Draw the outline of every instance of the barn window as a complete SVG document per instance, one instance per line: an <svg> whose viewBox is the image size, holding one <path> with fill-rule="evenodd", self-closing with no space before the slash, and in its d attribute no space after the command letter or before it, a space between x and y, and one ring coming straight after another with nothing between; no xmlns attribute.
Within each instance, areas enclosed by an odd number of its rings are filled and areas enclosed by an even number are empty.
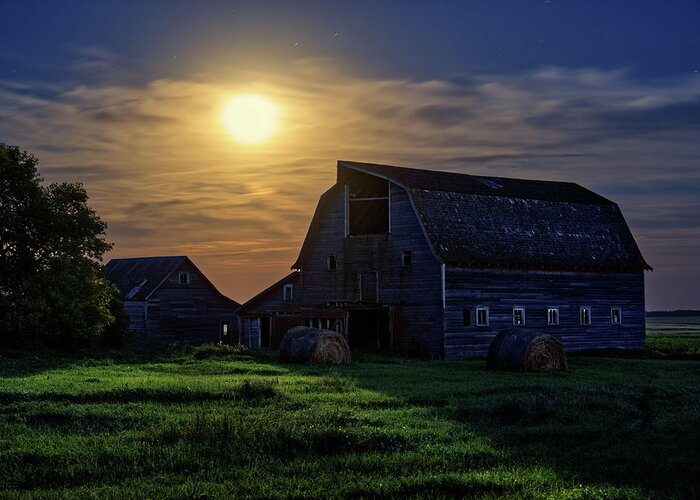
<svg viewBox="0 0 700 500"><path fill-rule="evenodd" d="M329 271L335 271L337 268L337 264L335 255L328 255L326 261L326 269Z"/></svg>
<svg viewBox="0 0 700 500"><path fill-rule="evenodd" d="M590 325L591 323L591 308L587 306L585 307L581 307L580 310L580 324L583 325Z"/></svg>
<svg viewBox="0 0 700 500"><path fill-rule="evenodd" d="M285 302L289 302L293 301L293 284L285 284L283 288L283 299Z"/></svg>
<svg viewBox="0 0 700 500"><path fill-rule="evenodd" d="M521 307L514 307L513 310L513 325L516 325L521 326L525 324L525 309Z"/></svg>
<svg viewBox="0 0 700 500"><path fill-rule="evenodd" d="M412 262L412 254L410 250L404 250L402 254L402 266L406 267L411 266Z"/></svg>
<svg viewBox="0 0 700 500"><path fill-rule="evenodd" d="M611 324L616 325L620 325L621 323L621 309L619 308L611 308Z"/></svg>
<svg viewBox="0 0 700 500"><path fill-rule="evenodd" d="M463 311L463 326L471 326L472 322L471 313L471 308L469 307L465 307Z"/></svg>
<svg viewBox="0 0 700 500"><path fill-rule="evenodd" d="M547 312L548 324L549 325L559 325L559 312L558 308L548 308Z"/></svg>
<svg viewBox="0 0 700 500"><path fill-rule="evenodd" d="M488 326L489 322L489 314L488 307L482 306L476 308L476 322L477 326Z"/></svg>
<svg viewBox="0 0 700 500"><path fill-rule="evenodd" d="M180 272L179 275L179 284L184 285L189 284L190 282L190 277L189 273L184 272Z"/></svg>
<svg viewBox="0 0 700 500"><path fill-rule="evenodd" d="M347 227L349 235L360 235L387 234L389 230L389 182L385 179L357 172L349 172L344 173L347 184Z"/></svg>

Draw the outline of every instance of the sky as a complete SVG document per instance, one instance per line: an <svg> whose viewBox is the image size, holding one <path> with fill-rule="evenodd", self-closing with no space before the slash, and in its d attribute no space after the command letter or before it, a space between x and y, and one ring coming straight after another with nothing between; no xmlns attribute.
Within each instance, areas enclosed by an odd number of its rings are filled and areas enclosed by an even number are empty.
<svg viewBox="0 0 700 500"><path fill-rule="evenodd" d="M700 1L439 1L285 2L139 1L0 1L0 141L19 146L39 157L41 174L48 181L83 181L96 211L108 224L108 239L116 245L106 258L188 254L222 292L242 302L289 272L299 250L320 194L334 183L338 158L475 174L577 182L617 202L653 272L646 273L646 309L700 308ZM254 93L276 104L280 119L274 135L258 145L237 142L222 123L220 111L230 96Z"/></svg>

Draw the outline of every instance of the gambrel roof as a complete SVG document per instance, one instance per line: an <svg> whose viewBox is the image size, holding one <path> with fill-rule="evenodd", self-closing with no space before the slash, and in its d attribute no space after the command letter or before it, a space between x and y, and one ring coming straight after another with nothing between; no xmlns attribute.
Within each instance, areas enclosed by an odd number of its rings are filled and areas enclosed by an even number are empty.
<svg viewBox="0 0 700 500"><path fill-rule="evenodd" d="M338 169L350 169L383 178L406 190L427 239L437 259L448 265L468 267L489 267L564 270L637 271L652 270L642 256L617 204L575 183L491 177L346 161L338 161ZM314 226L322 216L325 200L337 190L337 185L323 195L298 260L293 267L298 268L312 242Z"/></svg>
<svg viewBox="0 0 700 500"><path fill-rule="evenodd" d="M204 280L215 292L228 301L235 307L240 306L237 302L220 293L208 279L187 256L159 256L157 257L149 257L114 259L110 260L106 265L109 281L118 287L124 300L141 301L148 300L149 296L159 288L170 276L173 272L186 262L190 263Z"/></svg>

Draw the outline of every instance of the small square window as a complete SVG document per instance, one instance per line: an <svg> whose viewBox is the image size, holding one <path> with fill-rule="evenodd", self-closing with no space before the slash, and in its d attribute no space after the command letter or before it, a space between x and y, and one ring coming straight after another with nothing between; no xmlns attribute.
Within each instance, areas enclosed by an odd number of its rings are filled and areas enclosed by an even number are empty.
<svg viewBox="0 0 700 500"><path fill-rule="evenodd" d="M293 301L293 285L291 284L285 284L283 288L283 299L285 302L289 302Z"/></svg>
<svg viewBox="0 0 700 500"><path fill-rule="evenodd" d="M548 325L559 325L559 312L558 308L548 308L547 313L547 315Z"/></svg>
<svg viewBox="0 0 700 500"><path fill-rule="evenodd" d="M326 269L329 271L335 271L337 268L337 263L335 255L329 255L328 257L327 255L326 265Z"/></svg>
<svg viewBox="0 0 700 500"><path fill-rule="evenodd" d="M611 308L611 324L615 325L619 325L622 324L621 319L621 308Z"/></svg>
<svg viewBox="0 0 700 500"><path fill-rule="evenodd" d="M411 266L412 262L412 252L409 250L404 250L402 254L402 266L406 267Z"/></svg>
<svg viewBox="0 0 700 500"><path fill-rule="evenodd" d="M514 307L513 310L513 325L521 326L525 324L525 309L520 307Z"/></svg>
<svg viewBox="0 0 700 500"><path fill-rule="evenodd" d="M180 272L179 275L179 284L184 284L182 285L189 284L190 282L190 278L189 274L184 272Z"/></svg>
<svg viewBox="0 0 700 500"><path fill-rule="evenodd" d="M488 326L489 322L489 316L488 307L477 307L476 312L476 322L477 326Z"/></svg>
<svg viewBox="0 0 700 500"><path fill-rule="evenodd" d="M463 311L463 326L472 326L471 309L470 307L465 307Z"/></svg>
<svg viewBox="0 0 700 500"><path fill-rule="evenodd" d="M580 324L583 325L590 325L591 323L591 308L589 307L581 307L580 310Z"/></svg>

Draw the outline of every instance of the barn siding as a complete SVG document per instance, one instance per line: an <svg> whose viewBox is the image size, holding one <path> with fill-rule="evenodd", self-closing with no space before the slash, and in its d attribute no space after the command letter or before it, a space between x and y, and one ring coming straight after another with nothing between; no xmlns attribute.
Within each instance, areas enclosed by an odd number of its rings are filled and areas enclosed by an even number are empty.
<svg viewBox="0 0 700 500"><path fill-rule="evenodd" d="M250 344L250 326L251 318L240 318L240 344L247 346L251 345Z"/></svg>
<svg viewBox="0 0 700 500"><path fill-rule="evenodd" d="M263 315L268 315L272 312L279 313L298 313L300 306L300 298L301 293L299 272L282 279L268 290L260 294L242 307L239 311L240 317L253 317ZM283 290L286 284L293 284L293 301L284 301Z"/></svg>
<svg viewBox="0 0 700 500"><path fill-rule="evenodd" d="M147 338L171 342L180 339L191 343L219 342L220 321L231 321L231 338L235 338L235 307L215 290L198 271L196 267L186 259L150 297L148 303ZM187 272L190 276L190 283L186 285L179 284L179 272Z"/></svg>
<svg viewBox="0 0 700 500"><path fill-rule="evenodd" d="M308 257L302 262L301 285L301 300L304 307L319 307L331 302L357 302L360 298L358 274L362 272L377 271L379 284L378 305L394 305L393 318L394 331L393 340L394 350L424 356L442 356L442 309L440 265L431 252L407 195L403 189L392 184L390 194L391 233L384 235L353 236L345 237L345 198L342 190L336 190L329 199L322 218L318 222L314 239L310 243ZM326 271L326 259L328 255L335 255L337 260L337 271ZM403 250L411 250L412 263L411 267L403 267L401 260Z"/></svg>
<svg viewBox="0 0 700 500"><path fill-rule="evenodd" d="M445 357L454 359L484 356L492 339L501 329L513 329L546 333L557 337L569 351L609 347L626 348L640 348L644 346L645 332L644 297L644 273L589 273L461 269L448 267L446 271ZM463 326L463 308L488 305L490 318L489 327ZM525 326L515 326L511 323L513 306L523 306L525 310ZM590 306L592 315L591 326L579 325L579 310L580 306ZM547 307L559 307L560 322L558 326L547 325ZM622 311L622 325L612 325L610 321L611 307L620 307Z"/></svg>
<svg viewBox="0 0 700 500"><path fill-rule="evenodd" d="M124 308L129 320L128 331L141 336L144 334L146 326L145 309L146 303L143 301L124 301Z"/></svg>

